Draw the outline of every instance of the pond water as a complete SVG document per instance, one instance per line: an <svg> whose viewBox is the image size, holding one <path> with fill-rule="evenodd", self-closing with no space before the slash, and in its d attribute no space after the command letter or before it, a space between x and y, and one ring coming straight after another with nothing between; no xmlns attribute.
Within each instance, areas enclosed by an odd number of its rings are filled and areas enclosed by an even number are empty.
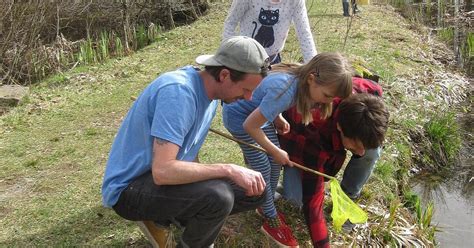
<svg viewBox="0 0 474 248"><path fill-rule="evenodd" d="M436 188L426 187L427 186L425 182L421 182L415 186L414 190L422 195L428 191L431 196L422 200L424 207L428 201L433 201L435 205L435 209L432 224L437 226L440 231L435 234L436 240L440 247L473 247L474 243L474 193L472 185L474 181L469 182L462 188L452 185L453 181L450 180L443 183Z"/></svg>
<svg viewBox="0 0 474 248"><path fill-rule="evenodd" d="M441 176L429 175L418 176L414 183L414 190L420 197L424 206L431 201L434 203L434 212L432 225L437 225L440 231L435 234L435 238L440 247L474 247L474 179L473 132L473 119L471 114L470 118L463 119L464 141L463 148L461 149L459 162L455 165L452 171Z"/></svg>

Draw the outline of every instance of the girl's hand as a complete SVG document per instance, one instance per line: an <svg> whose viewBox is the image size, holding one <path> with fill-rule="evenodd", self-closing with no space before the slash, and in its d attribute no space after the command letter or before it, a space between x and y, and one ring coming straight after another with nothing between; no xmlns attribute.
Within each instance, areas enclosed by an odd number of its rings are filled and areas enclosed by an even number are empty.
<svg viewBox="0 0 474 248"><path fill-rule="evenodd" d="M287 123L286 118L285 120L281 114L277 116L277 118L273 121L274 125L278 133L278 134L282 135L287 134L290 130L290 126L288 122Z"/></svg>
<svg viewBox="0 0 474 248"><path fill-rule="evenodd" d="M288 155L287 152L279 148L276 149L279 149L271 153L271 157L272 156L275 163L282 165L291 165L291 163Z"/></svg>

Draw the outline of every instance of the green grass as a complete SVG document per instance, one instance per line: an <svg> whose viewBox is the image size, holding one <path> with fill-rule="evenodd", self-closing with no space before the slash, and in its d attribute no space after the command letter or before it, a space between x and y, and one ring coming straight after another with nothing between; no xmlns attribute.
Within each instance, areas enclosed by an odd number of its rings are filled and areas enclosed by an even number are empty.
<svg viewBox="0 0 474 248"><path fill-rule="evenodd" d="M190 25L182 26L170 31L156 34L156 42L129 56L108 60L104 63L78 67L71 71L51 77L32 87L28 99L20 106L0 117L0 246L14 247L37 246L122 246L145 247L147 242L134 224L119 217L111 210L102 208L100 190L104 169L111 143L122 119L132 104L130 97L138 95L144 87L161 73L192 63L197 55L213 53L219 44L224 20L229 3L213 5L208 15ZM422 75L427 70L446 70L442 66L425 57L432 51L421 43L420 31L410 29L409 23L391 10L382 6L362 6L364 11L354 19L344 51L351 59L361 61L381 75L387 104L392 113L391 127L379 166L363 193L362 203L373 203L382 202L388 212L390 202L398 197L398 176L405 177L411 162L411 151L406 141L408 125L404 121L414 115L425 115L418 111L420 98L406 94L404 86L396 80L401 77L410 78L415 75ZM339 1L324 2L317 0L311 9L310 16L318 51L342 51L348 18L342 18L342 8ZM261 220L252 212L230 218L218 240L218 247L273 247L258 231ZM225 162L243 164L238 145L210 133L200 153L201 162ZM310 247L301 217L287 206L281 205L282 210L290 215L290 220L303 247ZM284 62L300 61L302 56L292 28L283 55ZM349 244L353 238L341 235L331 235L331 240ZM212 124L214 128L224 130L219 115ZM109 35L109 43L115 39L115 46L121 46L119 39ZM415 90L424 90L424 84L417 85ZM84 48L84 59L88 56L88 48ZM372 215L370 220L377 220L377 216ZM102 57L108 52L102 50Z"/></svg>
<svg viewBox="0 0 474 248"><path fill-rule="evenodd" d="M442 166L452 166L452 164L456 159L458 154L461 147L461 139L460 135L459 126L455 117L454 113L446 113L435 116L427 122L424 126L426 134L431 144L432 154L434 154L433 162ZM436 161L438 157L443 159L443 161Z"/></svg>
<svg viewBox="0 0 474 248"><path fill-rule="evenodd" d="M437 34L438 38L442 40L442 41L447 43L450 44L453 42L454 34L454 28L450 27L446 28L444 28L439 30Z"/></svg>

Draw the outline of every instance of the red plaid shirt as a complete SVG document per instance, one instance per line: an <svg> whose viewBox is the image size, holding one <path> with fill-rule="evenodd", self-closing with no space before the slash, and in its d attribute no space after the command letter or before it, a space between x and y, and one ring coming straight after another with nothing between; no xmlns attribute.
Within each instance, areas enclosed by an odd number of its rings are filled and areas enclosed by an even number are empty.
<svg viewBox="0 0 474 248"><path fill-rule="evenodd" d="M290 131L289 133L279 137L280 144L281 148L288 152L290 160L310 168L332 176L336 175L341 168L346 157L346 152L343 146L339 131L337 129L338 113L337 108L342 99L335 98L333 102L333 115L329 118L325 120L321 120L319 110L314 110L312 113L314 121L307 126L301 123L301 115L297 113L295 106L283 113L284 118L290 123ZM324 187L324 178L307 172L302 172L303 202L303 207L310 231L314 247L329 247L329 239L327 233L327 229L323 213ZM355 77L353 77L353 93L368 93L381 96L382 92L381 86L371 80Z"/></svg>

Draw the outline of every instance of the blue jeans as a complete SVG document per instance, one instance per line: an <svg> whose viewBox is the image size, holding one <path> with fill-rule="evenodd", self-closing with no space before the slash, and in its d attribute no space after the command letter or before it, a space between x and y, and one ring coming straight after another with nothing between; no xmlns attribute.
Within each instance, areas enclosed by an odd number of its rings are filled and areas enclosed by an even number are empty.
<svg viewBox="0 0 474 248"><path fill-rule="evenodd" d="M281 63L282 60L281 55L282 54L278 53L277 54L270 56L270 63L271 65Z"/></svg>
<svg viewBox="0 0 474 248"><path fill-rule="evenodd" d="M232 214L255 209L260 206L263 202L265 195L257 197L247 197L244 190L231 181L219 179L209 180L186 184L178 185L156 185L153 181L151 171L133 180L121 194L118 201L113 208L117 214L126 219L134 221L140 221L147 220L154 221L161 226L168 226L172 223L184 228L179 247L208 247L212 245L223 225L227 216Z"/></svg>
<svg viewBox="0 0 474 248"><path fill-rule="evenodd" d="M369 178L381 153L381 147L376 149L372 149L366 150L364 156L352 156L344 171L341 187L348 196L353 199L359 197L362 188ZM303 194L302 189L301 172L298 168L286 166L284 168L283 186L284 190L283 197L295 205L301 208Z"/></svg>

